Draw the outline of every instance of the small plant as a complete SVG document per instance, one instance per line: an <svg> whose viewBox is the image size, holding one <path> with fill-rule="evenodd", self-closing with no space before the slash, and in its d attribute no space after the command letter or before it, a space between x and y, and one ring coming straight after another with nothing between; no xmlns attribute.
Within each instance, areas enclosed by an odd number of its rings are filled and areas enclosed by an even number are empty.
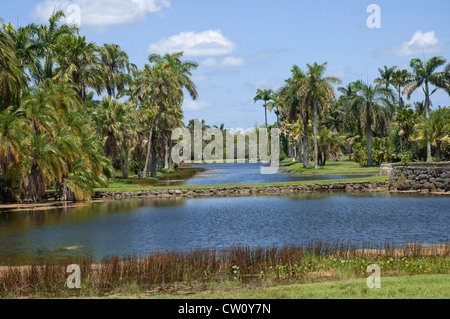
<svg viewBox="0 0 450 319"><path fill-rule="evenodd" d="M412 158L410 153L409 152L406 152L398 154L398 156L400 160L402 165L404 166L408 166L410 163Z"/></svg>

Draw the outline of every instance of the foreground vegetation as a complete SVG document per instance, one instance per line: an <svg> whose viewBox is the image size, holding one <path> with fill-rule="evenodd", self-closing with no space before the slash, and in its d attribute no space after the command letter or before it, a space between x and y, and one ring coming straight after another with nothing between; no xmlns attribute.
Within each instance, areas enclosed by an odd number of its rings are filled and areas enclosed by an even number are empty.
<svg viewBox="0 0 450 319"><path fill-rule="evenodd" d="M166 297L149 297L153 298L199 299L257 299L261 300L270 299L448 299L450 295L450 276L446 275L411 275L413 276L381 277L381 289L370 289L367 287L366 278L353 279L347 280L339 280L316 283L286 285L274 287L257 289L243 289L233 292L199 293L191 295L182 295ZM128 297L140 297L137 295L133 295Z"/></svg>
<svg viewBox="0 0 450 319"><path fill-rule="evenodd" d="M303 285L257 292L255 289L272 287L281 285L304 284L328 281L337 281L368 277L367 269L369 265L376 264L380 267L383 278L391 276L432 275L448 275L444 277L432 276L433 280L439 279L435 287L441 287L448 278L450 257L450 244L427 246L419 244L410 244L396 246L392 243L377 245L366 243L358 245L341 242L332 243L316 242L310 244L268 248L239 246L221 250L215 249L200 249L187 252L161 252L142 258L132 256L127 258L109 257L96 264L90 259L63 261L50 261L44 265L6 267L0 268L0 296L4 298L29 297L93 297L131 295L162 296L238 291L237 296L267 296L273 292L272 297L277 297L277 291L284 297L295 297L296 293ZM81 289L70 290L65 287L67 277L66 266L74 263L81 266ZM351 290L344 286L336 295L348 296ZM349 285L354 286L359 281L352 281ZM355 293L361 292L359 287Z"/></svg>

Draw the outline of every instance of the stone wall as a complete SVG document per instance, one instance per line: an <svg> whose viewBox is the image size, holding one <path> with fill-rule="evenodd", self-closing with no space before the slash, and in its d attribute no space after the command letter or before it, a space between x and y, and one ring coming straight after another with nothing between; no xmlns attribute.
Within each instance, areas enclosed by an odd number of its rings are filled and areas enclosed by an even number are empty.
<svg viewBox="0 0 450 319"><path fill-rule="evenodd" d="M408 190L424 191L442 192L446 192L450 191L450 162L441 162L439 163L411 163L407 166L400 164L389 164L391 168L390 174L389 187L390 190L399 190L403 191Z"/></svg>
<svg viewBox="0 0 450 319"><path fill-rule="evenodd" d="M334 191L345 191L349 192L358 191L385 190L386 182L352 182L350 183L334 183L322 184L300 185L274 185L263 187L249 186L231 186L200 188L159 189L153 189L136 192L122 192L116 191L96 192L94 199L121 199L128 198L151 197L161 198L166 197L199 197L222 196L239 196L263 194L282 194L297 193L319 191L327 192Z"/></svg>

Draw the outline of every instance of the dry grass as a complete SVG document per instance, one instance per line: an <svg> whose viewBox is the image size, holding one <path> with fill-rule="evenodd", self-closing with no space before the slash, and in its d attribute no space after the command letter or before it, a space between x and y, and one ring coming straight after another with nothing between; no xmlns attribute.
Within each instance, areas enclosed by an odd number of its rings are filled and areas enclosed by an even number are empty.
<svg viewBox="0 0 450 319"><path fill-rule="evenodd" d="M29 297L43 297L98 296L117 294L145 293L150 294L186 294L202 291L208 291L218 287L230 289L241 287L257 287L291 283L299 283L366 276L366 268L369 264L376 263L380 264L384 272L394 275L428 273L448 273L448 265L450 254L450 244L434 245L409 244L398 246L391 243L380 245L364 243L358 245L349 243L314 242L304 245L294 245L282 247L259 247L237 246L226 249L199 249L186 252L159 252L146 257L130 256L125 258L113 257L105 258L99 263L95 263L90 259L58 261L50 261L43 265L0 267L0 297L6 298ZM82 289L69 290L65 285L68 275L65 270L69 264L77 264L81 267L82 281Z"/></svg>

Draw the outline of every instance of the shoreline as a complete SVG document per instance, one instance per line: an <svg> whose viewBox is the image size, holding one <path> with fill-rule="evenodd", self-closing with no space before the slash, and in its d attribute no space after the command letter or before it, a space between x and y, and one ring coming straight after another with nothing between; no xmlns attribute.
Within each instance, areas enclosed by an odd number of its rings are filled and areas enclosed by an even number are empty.
<svg viewBox="0 0 450 319"><path fill-rule="evenodd" d="M81 207L91 205L89 204L126 200L147 198L154 199L163 199L172 198L176 199L185 198L234 197L268 195L279 195L317 193L332 193L336 192L355 193L359 193L376 192L394 194L418 194L438 196L450 196L450 192L432 192L428 190L388 190L387 181L383 182L369 181L341 182L334 181L329 183L305 184L257 184L249 186L243 184L242 186L232 185L209 185L182 187L158 187L127 192L123 191L97 191L92 200L83 202L63 201L56 201L52 200L36 203L26 203L0 204L0 212L40 211L52 209Z"/></svg>

